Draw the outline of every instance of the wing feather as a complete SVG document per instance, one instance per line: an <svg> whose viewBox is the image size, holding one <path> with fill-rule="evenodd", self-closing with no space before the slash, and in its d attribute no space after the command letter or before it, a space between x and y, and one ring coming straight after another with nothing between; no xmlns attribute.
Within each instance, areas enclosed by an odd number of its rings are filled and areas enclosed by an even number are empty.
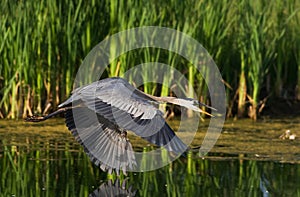
<svg viewBox="0 0 300 197"><path fill-rule="evenodd" d="M94 99L98 99L104 102L122 110L136 117L143 115L144 116L140 118L150 119L158 113L162 113L151 104L155 101L146 95L142 93L132 86L125 80L121 78L108 78L90 84L86 86L78 88L72 92L72 96L66 101L59 105L59 107L62 107L76 101L80 100L85 102L87 107L93 110L96 108L95 104L93 101ZM129 110L130 108L134 108L134 110Z"/></svg>
<svg viewBox="0 0 300 197"><path fill-rule="evenodd" d="M92 110L83 107L81 108L75 108L67 111L65 116L66 120L66 124L69 129L74 136L77 141L84 147L84 150L90 158L95 164L100 166L103 170L107 170L112 171L112 169L123 170L124 173L126 173L126 169L132 169L136 164L134 153L131 144L126 137L122 135L121 131L114 125L99 115L97 115L96 120L90 117L96 116Z"/></svg>
<svg viewBox="0 0 300 197"><path fill-rule="evenodd" d="M176 136L174 132L164 120L162 112L152 105L154 100L137 90L126 81L120 78L108 78L77 89L73 91L73 94L70 99L60 105L61 107L75 101L95 112L100 116L123 129L132 131L136 134L154 144L160 146L164 146L167 150L179 153L184 152L188 147Z"/></svg>
<svg viewBox="0 0 300 197"><path fill-rule="evenodd" d="M96 109L97 114L101 115L110 121L116 124L121 128L132 131L139 136L154 144L158 146L164 146L167 150L172 151L176 153L183 153L188 147L178 138L174 132L166 122L162 115L158 113L151 119L143 119L141 114L140 117L135 117L131 115L124 111L110 105L100 100L96 100L96 105L102 107ZM110 110L107 109L110 108Z"/></svg>

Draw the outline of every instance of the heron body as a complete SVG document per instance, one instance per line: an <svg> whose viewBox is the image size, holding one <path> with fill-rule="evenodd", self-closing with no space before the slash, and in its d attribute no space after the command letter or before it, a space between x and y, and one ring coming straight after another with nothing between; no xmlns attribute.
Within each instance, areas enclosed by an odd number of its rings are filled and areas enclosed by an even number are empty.
<svg viewBox="0 0 300 197"><path fill-rule="evenodd" d="M102 170L111 172L113 170L117 171L122 170L125 174L127 169L133 169L136 164L136 162L132 146L127 137L127 131L129 130L151 143L164 148L171 152L178 154L185 152L188 147L176 135L167 123L163 117L163 113L154 106L153 103L167 102L183 106L199 112L208 113L203 111L199 107L199 102L192 99L183 99L172 97L157 97L146 94L132 86L124 79L116 77L100 80L74 90L70 98L58 106L58 110L44 117L30 117L25 120L35 122L42 121L61 113L65 113L66 125L78 142L83 146L86 153L95 164L100 166Z"/></svg>

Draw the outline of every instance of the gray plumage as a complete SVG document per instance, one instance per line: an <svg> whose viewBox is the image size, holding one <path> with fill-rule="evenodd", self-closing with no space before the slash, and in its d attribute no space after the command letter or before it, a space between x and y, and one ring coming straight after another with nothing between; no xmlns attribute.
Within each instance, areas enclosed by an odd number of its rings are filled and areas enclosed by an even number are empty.
<svg viewBox="0 0 300 197"><path fill-rule="evenodd" d="M89 155L90 159L104 171L121 170L125 173L127 169L133 169L136 164L134 153L131 144L127 138L127 129L153 144L165 148L169 151L179 154L183 153L188 147L178 138L163 118L163 113L153 105L155 103L168 102L186 107L196 111L208 114L207 112L203 111L199 108L199 102L192 99L181 99L173 97L156 97L145 93L135 88L122 78L114 77L100 80L74 90L70 98L58 106L59 108L57 111L44 117L31 117L26 120L35 122L45 120L59 113L65 113L66 125L76 139L84 148L85 152Z"/></svg>

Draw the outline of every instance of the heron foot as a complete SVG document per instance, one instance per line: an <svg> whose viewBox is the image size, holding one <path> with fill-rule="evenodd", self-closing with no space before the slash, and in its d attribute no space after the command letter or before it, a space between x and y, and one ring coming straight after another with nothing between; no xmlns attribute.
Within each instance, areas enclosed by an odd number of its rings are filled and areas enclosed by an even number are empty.
<svg viewBox="0 0 300 197"><path fill-rule="evenodd" d="M39 116L32 115L34 116L30 116L24 119L26 122L39 122L44 120L46 118Z"/></svg>

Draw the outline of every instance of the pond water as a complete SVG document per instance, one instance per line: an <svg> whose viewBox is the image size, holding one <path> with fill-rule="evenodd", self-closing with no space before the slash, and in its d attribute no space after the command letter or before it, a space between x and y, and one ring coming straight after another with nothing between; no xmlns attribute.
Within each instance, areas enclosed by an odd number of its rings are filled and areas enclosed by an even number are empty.
<svg viewBox="0 0 300 197"><path fill-rule="evenodd" d="M40 123L27 123L22 121L0 120L0 196L300 196L300 118L295 117L279 119L265 119L254 123L250 120L226 120L222 133L214 147L206 156L200 158L194 153L190 153L185 157L181 157L169 165L155 171L143 172L129 172L127 176L123 175L119 176L107 174L91 163L81 147L66 128L63 119L54 119ZM200 127L191 146L201 145L209 120L205 120ZM296 135L294 140L278 138L287 130ZM138 143L132 137L132 144L136 149L147 144ZM176 129L179 121L171 121L171 126Z"/></svg>

